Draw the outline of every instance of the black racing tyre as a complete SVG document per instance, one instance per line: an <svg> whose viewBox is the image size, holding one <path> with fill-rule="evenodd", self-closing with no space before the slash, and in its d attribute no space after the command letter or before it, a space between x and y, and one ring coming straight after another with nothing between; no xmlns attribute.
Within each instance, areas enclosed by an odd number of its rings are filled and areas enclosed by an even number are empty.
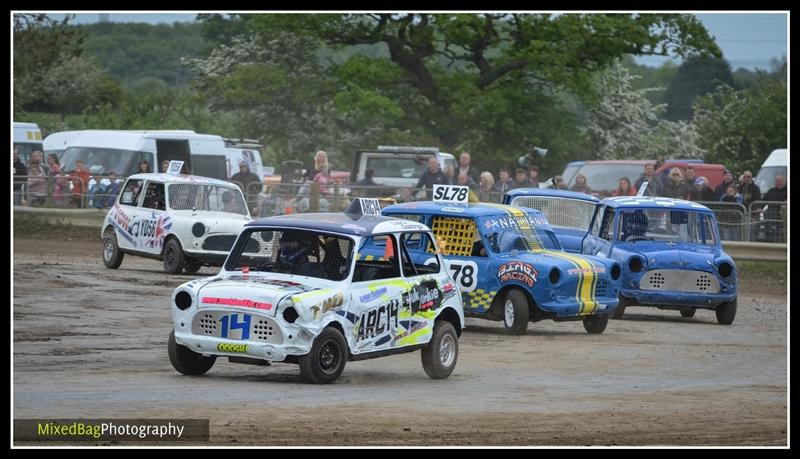
<svg viewBox="0 0 800 459"><path fill-rule="evenodd" d="M458 337L455 327L449 322L445 320L435 321L432 337L428 345L421 350L421 358L424 371L431 379L445 379L450 376L456 365L458 356Z"/></svg>
<svg viewBox="0 0 800 459"><path fill-rule="evenodd" d="M681 317L688 318L694 317L695 313L696 313L696 309L682 309L684 310L680 310Z"/></svg>
<svg viewBox="0 0 800 459"><path fill-rule="evenodd" d="M172 274L178 274L183 270L186 258L179 241L173 238L166 243L163 254L163 263L165 272Z"/></svg>
<svg viewBox="0 0 800 459"><path fill-rule="evenodd" d="M737 310L737 298L729 302L721 303L716 309L716 316L719 324L726 325L732 324L735 318Z"/></svg>
<svg viewBox="0 0 800 459"><path fill-rule="evenodd" d="M199 262L193 261L195 262L187 262L184 267L184 271L189 274L193 274L199 271L203 265Z"/></svg>
<svg viewBox="0 0 800 459"><path fill-rule="evenodd" d="M621 319L624 315L627 304L627 298L619 294L619 301L617 306L611 314L611 318L616 319Z"/></svg>
<svg viewBox="0 0 800 459"><path fill-rule="evenodd" d="M185 375L202 375L211 369L215 362L217 356L204 356L191 350L184 346L179 344L175 341L174 330L170 332L168 346L168 352L170 361L175 369L179 372Z"/></svg>
<svg viewBox="0 0 800 459"><path fill-rule="evenodd" d="M591 334L598 334L603 333L607 326L609 319L608 313L601 315L592 315L587 317L583 319L583 324L586 331Z"/></svg>
<svg viewBox="0 0 800 459"><path fill-rule="evenodd" d="M115 233L111 232L106 234L103 240L102 258L106 267L110 269L117 269L121 264L123 260L124 254L120 249L118 245Z"/></svg>
<svg viewBox="0 0 800 459"><path fill-rule="evenodd" d="M306 381L315 384L328 384L334 382L341 374L348 358L348 348L344 337L340 331L332 327L327 327L316 338L309 353L298 358L301 374Z"/></svg>
<svg viewBox="0 0 800 459"><path fill-rule="evenodd" d="M530 310L527 298L523 292L517 289L512 289L507 292L502 304L503 310L503 319L506 330L512 334L519 335L525 334L528 324L530 316Z"/></svg>

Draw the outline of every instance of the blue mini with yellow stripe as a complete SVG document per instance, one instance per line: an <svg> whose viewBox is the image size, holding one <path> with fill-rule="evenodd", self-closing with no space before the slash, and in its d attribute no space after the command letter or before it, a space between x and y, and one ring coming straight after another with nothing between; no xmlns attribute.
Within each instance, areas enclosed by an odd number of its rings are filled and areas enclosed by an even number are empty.
<svg viewBox="0 0 800 459"><path fill-rule="evenodd" d="M391 205L381 210L383 215L404 218L425 224L432 229L445 262L462 295L465 315L492 320L503 320L506 327L513 334L524 334L529 322L550 319L558 321L582 320L588 333L603 333L610 315L618 304L621 270L618 263L609 259L565 252L544 215L538 210L491 203L466 203L425 201ZM423 256L435 257L433 252Z"/></svg>

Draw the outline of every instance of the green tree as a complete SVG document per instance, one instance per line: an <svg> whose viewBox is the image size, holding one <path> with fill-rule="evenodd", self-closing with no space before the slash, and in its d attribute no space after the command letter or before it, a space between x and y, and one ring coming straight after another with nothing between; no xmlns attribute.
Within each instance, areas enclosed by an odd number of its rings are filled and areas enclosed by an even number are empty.
<svg viewBox="0 0 800 459"><path fill-rule="evenodd" d="M729 86L722 86L716 91L699 98L695 105L695 123L700 136L699 145L708 150L705 161L724 164L734 171L750 170L756 172L772 150L786 147L788 126L787 112L788 94L787 86L782 82L767 81L753 88L737 91Z"/></svg>
<svg viewBox="0 0 800 459"><path fill-rule="evenodd" d="M715 90L718 86L723 84L732 86L734 80L730 65L726 60L720 58L696 56L686 59L679 67L676 75L667 88L666 95L667 108L664 115L666 119L674 121L682 120L687 121L692 119L693 115L692 105L697 97L702 96Z"/></svg>

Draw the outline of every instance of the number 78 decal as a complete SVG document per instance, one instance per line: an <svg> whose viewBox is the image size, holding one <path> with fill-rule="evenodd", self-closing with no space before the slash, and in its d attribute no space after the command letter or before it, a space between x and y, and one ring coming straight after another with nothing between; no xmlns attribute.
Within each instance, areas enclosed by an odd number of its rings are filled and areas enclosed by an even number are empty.
<svg viewBox="0 0 800 459"><path fill-rule="evenodd" d="M475 262L463 260L451 260L445 259L444 262L450 272L451 276L458 286L461 292L471 292L475 290L478 276L478 267ZM424 264L429 265L436 262L436 258L429 258Z"/></svg>

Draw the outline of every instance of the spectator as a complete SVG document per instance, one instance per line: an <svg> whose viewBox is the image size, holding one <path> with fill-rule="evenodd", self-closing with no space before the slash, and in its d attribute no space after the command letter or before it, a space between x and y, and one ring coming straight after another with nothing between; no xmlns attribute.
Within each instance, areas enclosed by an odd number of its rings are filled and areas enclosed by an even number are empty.
<svg viewBox="0 0 800 459"><path fill-rule="evenodd" d="M751 171L747 170L742 175L742 180L737 189L738 193L742 196L743 204L748 210L751 203L761 200L761 192L759 186L753 182L753 176Z"/></svg>
<svg viewBox="0 0 800 459"><path fill-rule="evenodd" d="M529 187L534 188L539 188L539 179L538 181L540 170L537 165L531 165L528 170L528 177Z"/></svg>
<svg viewBox="0 0 800 459"><path fill-rule="evenodd" d="M626 176L620 178L618 188L612 191L612 195L616 197L619 196L635 196L637 191L631 184L630 179Z"/></svg>
<svg viewBox="0 0 800 459"><path fill-rule="evenodd" d="M79 208L83 208L83 198L88 188L90 177L89 172L84 168L84 164L82 160L77 160L75 164L75 170L70 174L69 178L72 183L72 205Z"/></svg>
<svg viewBox="0 0 800 459"><path fill-rule="evenodd" d="M695 181L693 186L689 193L689 200L694 201L707 202L715 200L715 196L713 191L707 186L708 184L706 177L698 177Z"/></svg>
<svg viewBox="0 0 800 459"><path fill-rule="evenodd" d="M263 182L258 176L250 171L249 164L245 159L239 161L239 172L235 174L231 177L231 181L237 184L242 190L246 198L248 207L250 208L251 213L255 214L256 212L258 194L263 190Z"/></svg>
<svg viewBox="0 0 800 459"><path fill-rule="evenodd" d="M765 209L764 216L767 225L765 233L766 240L769 242L785 242L782 237L783 219L781 214L780 205L772 204L768 204ZM782 175L775 175L775 187L771 188L763 197L763 201L774 202L786 202L788 196L785 177Z"/></svg>
<svg viewBox="0 0 800 459"><path fill-rule="evenodd" d="M575 184L568 189L571 191L581 192L587 194L591 194L591 189L588 185L587 180L584 174L577 173L575 177Z"/></svg>
<svg viewBox="0 0 800 459"><path fill-rule="evenodd" d="M455 183L455 171L452 165L449 164L445 166L445 173L450 183Z"/></svg>
<svg viewBox="0 0 800 459"><path fill-rule="evenodd" d="M27 168L24 163L19 158L19 149L15 146L13 149L13 179L14 201L14 205L21 205L23 196L22 188L27 178L23 179L22 176L27 177L28 173Z"/></svg>
<svg viewBox="0 0 800 459"><path fill-rule="evenodd" d="M34 163L38 164L42 167L45 177L48 175L49 171L45 165L45 161L42 150L35 150L31 152L31 157L28 164Z"/></svg>
<svg viewBox="0 0 800 459"><path fill-rule="evenodd" d="M234 199L234 193L228 190L223 193L222 200L222 212L239 213L244 213L240 207L238 201Z"/></svg>
<svg viewBox="0 0 800 459"><path fill-rule="evenodd" d="M465 186L469 187L470 191L476 192L480 189L478 183L473 180L470 175L465 172L461 172L458 176L456 184L460 186Z"/></svg>
<svg viewBox="0 0 800 459"><path fill-rule="evenodd" d="M151 171L149 162L146 160L142 160L139 164L139 168L138 173L150 173Z"/></svg>
<svg viewBox="0 0 800 459"><path fill-rule="evenodd" d="M678 167L674 167L670 171L666 181L664 184L663 192L663 196L678 199L686 199L688 195L688 189L681 171Z"/></svg>
<svg viewBox="0 0 800 459"><path fill-rule="evenodd" d="M489 171L485 171L480 174L479 193L480 200L486 202L493 202L500 201L493 195L494 189L494 179L492 175Z"/></svg>
<svg viewBox="0 0 800 459"><path fill-rule="evenodd" d="M733 214L738 213L732 208L730 212L724 212L725 215L720 214L718 219L720 226L721 239L737 241L741 240L740 232L743 221L738 217ZM737 194L736 187L730 183L726 189L726 192L721 199L722 202L742 204L741 196Z"/></svg>
<svg viewBox="0 0 800 459"><path fill-rule="evenodd" d="M39 159L32 156L28 171L28 176L26 186L28 204L31 206L42 206L45 202L47 194L47 175L45 171L45 167L39 162Z"/></svg>
<svg viewBox="0 0 800 459"><path fill-rule="evenodd" d="M168 160L164 160L161 164L161 172L163 173L167 173L169 168L169 165L170 161Z"/></svg>
<svg viewBox="0 0 800 459"><path fill-rule="evenodd" d="M424 188L429 191L426 191L427 199L431 198L430 189L431 191L434 184L450 185L451 183L446 174L440 170L440 166L437 158L431 157L428 162L429 166L427 171L422 174L415 187L418 188Z"/></svg>
<svg viewBox="0 0 800 459"><path fill-rule="evenodd" d="M360 187L366 187L360 191L362 196L367 197L375 197L380 196L382 190L376 187L382 186L373 180L374 174L374 170L370 169L366 169L364 178L354 184Z"/></svg>
<svg viewBox="0 0 800 459"><path fill-rule="evenodd" d="M644 173L639 177L634 186L637 190L641 190L642 185L644 182L648 182L648 186L644 194L646 196L661 196L663 192L663 186L660 180L654 175L655 167L654 163L649 163L644 166Z"/></svg>
<svg viewBox="0 0 800 459"><path fill-rule="evenodd" d="M111 207L113 206L120 191L122 183L121 181L117 179L116 173L110 170L108 179L110 183L109 184L106 191L107 195L107 198L105 203L105 207Z"/></svg>
<svg viewBox="0 0 800 459"><path fill-rule="evenodd" d="M68 180L61 169L60 163L56 154L52 153L47 156L49 168L50 176L54 177L53 184L52 200L55 205L59 207L66 205L66 194L68 191Z"/></svg>
<svg viewBox="0 0 800 459"><path fill-rule="evenodd" d="M506 167L501 167L499 171L499 180L494 187L494 191L504 194L509 190L514 188L515 182L511 178L509 169Z"/></svg>
<svg viewBox="0 0 800 459"><path fill-rule="evenodd" d="M109 185L102 180L101 176L98 175L93 177L89 187L89 192L90 206L99 209L103 208L107 199L106 192Z"/></svg>
<svg viewBox="0 0 800 459"><path fill-rule="evenodd" d="M688 165L686 169L685 180L686 186L687 184L687 189L691 190L694 186L695 181L697 177L696 178L696 173L693 166L692 165Z"/></svg>
<svg viewBox="0 0 800 459"><path fill-rule="evenodd" d="M726 195L728 186L735 185L732 172L728 170L724 170L723 181L716 189L715 192L715 201L721 201L724 196Z"/></svg>
<svg viewBox="0 0 800 459"><path fill-rule="evenodd" d="M526 170L522 168L518 168L516 171L516 181L511 189L522 188L526 188L530 187L530 185L527 174Z"/></svg>
<svg viewBox="0 0 800 459"><path fill-rule="evenodd" d="M314 181L315 177L320 173L329 174L329 168L330 170L327 154L324 150L320 150L315 153L314 159L314 168L307 171L304 177L306 181Z"/></svg>
<svg viewBox="0 0 800 459"><path fill-rule="evenodd" d="M476 169L471 167L471 157L468 152L464 152L460 155L459 162L460 165L458 170L458 174L466 173L474 183L478 184L479 180L479 173Z"/></svg>
<svg viewBox="0 0 800 459"><path fill-rule="evenodd" d="M665 160L664 155L657 155L655 160L654 169L657 170L662 167L665 163Z"/></svg>
<svg viewBox="0 0 800 459"><path fill-rule="evenodd" d="M553 177L552 182L552 184L547 188L551 189L564 190L568 190L568 188L562 176L558 175Z"/></svg>

